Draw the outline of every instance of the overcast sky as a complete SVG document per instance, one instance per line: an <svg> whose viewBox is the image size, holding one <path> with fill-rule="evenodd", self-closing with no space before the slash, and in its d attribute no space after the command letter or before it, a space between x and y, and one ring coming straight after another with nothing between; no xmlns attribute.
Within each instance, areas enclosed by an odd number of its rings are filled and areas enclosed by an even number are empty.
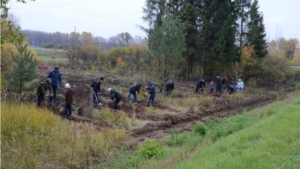
<svg viewBox="0 0 300 169"><path fill-rule="evenodd" d="M62 33L69 33L75 30L76 26L76 32L82 33L83 31L90 32L95 36L100 36L106 38L116 35L123 32L128 32L133 36L146 36L140 29L139 26L148 26L141 18L143 16L142 9L145 3L145 0L35 0L34 2L27 0L27 4L17 3L12 0L8 7L10 7L10 13L14 14L19 20L22 29L35 30L52 33L58 31ZM271 40L277 37L283 37L287 39L294 38L300 39L300 0L259 0L260 10L263 14L267 35L267 39Z"/></svg>

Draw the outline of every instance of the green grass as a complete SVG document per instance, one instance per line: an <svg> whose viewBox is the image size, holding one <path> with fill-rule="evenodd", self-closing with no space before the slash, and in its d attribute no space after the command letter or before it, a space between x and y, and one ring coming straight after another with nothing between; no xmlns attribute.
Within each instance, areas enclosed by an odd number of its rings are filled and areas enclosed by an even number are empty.
<svg viewBox="0 0 300 169"><path fill-rule="evenodd" d="M299 98L286 105L282 105L272 109L268 109L267 113L259 117L267 116L253 125L250 123L243 125L249 121L245 118L240 118L238 124L239 128L243 126L246 128L226 137L217 140L215 144L210 145L196 152L189 158L183 162L176 165L174 168L178 169L191 168L215 168L219 169L236 168L245 168L252 169L262 168L266 169L281 168L300 168L300 125L299 121L300 117L300 100ZM230 134L222 132L221 131L222 135ZM234 131L236 127L231 127ZM227 126L225 124L221 126Z"/></svg>
<svg viewBox="0 0 300 169"><path fill-rule="evenodd" d="M59 57L55 58L52 58L48 56L39 56L39 60L43 62L48 62L46 63L51 62L61 62L66 63L70 60L67 58L57 58Z"/></svg>
<svg viewBox="0 0 300 169"><path fill-rule="evenodd" d="M300 125L299 121L300 117L300 92L289 95L287 99L281 101L277 101L263 107L254 109L250 111L227 118L223 118L216 121L209 121L204 125L200 123L193 127L192 132L175 133L171 133L168 139L161 144L164 146L164 153L156 157L149 159L143 159L135 149L121 151L115 158L95 166L95 169L110 168L141 168L145 169L160 168L168 168L173 167L177 169L186 168L190 169L199 168L254 168L299 168L300 160Z"/></svg>
<svg viewBox="0 0 300 169"><path fill-rule="evenodd" d="M57 49L52 49L37 47L33 47L33 48L36 52L36 53L41 56L45 56L52 57L50 56L62 57L64 56L66 51L65 50Z"/></svg>

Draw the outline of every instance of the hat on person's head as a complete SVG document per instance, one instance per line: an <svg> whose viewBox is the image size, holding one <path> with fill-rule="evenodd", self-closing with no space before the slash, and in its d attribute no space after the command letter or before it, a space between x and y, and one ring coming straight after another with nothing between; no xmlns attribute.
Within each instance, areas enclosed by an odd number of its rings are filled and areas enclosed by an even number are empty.
<svg viewBox="0 0 300 169"><path fill-rule="evenodd" d="M110 92L111 90L111 88L107 88L109 89L106 91Z"/></svg>
<svg viewBox="0 0 300 169"><path fill-rule="evenodd" d="M55 69L59 69L59 67L57 65L53 68Z"/></svg>
<svg viewBox="0 0 300 169"><path fill-rule="evenodd" d="M152 82L150 81L147 82L149 83L147 84L152 85Z"/></svg>
<svg viewBox="0 0 300 169"><path fill-rule="evenodd" d="M100 80L104 80L104 78L102 77L100 77Z"/></svg>
<svg viewBox="0 0 300 169"><path fill-rule="evenodd" d="M237 80L240 82L241 80L242 79Z"/></svg>
<svg viewBox="0 0 300 169"><path fill-rule="evenodd" d="M70 87L70 86L67 82L65 85L65 88L69 89Z"/></svg>
<svg viewBox="0 0 300 169"><path fill-rule="evenodd" d="M47 78L46 81L46 82L51 83L52 82L51 78Z"/></svg>

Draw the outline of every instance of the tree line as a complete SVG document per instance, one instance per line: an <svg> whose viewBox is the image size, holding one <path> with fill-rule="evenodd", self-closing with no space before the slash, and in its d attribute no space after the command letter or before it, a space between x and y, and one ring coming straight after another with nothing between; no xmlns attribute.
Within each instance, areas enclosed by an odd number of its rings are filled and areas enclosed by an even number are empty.
<svg viewBox="0 0 300 169"><path fill-rule="evenodd" d="M145 46L147 41L142 37L138 36L134 37L127 32L123 32L111 37L107 39L97 36L96 37L91 34L93 33L87 32L85 31L81 33L77 32L63 33L58 31L53 33L43 32L44 31L26 30L22 30L22 32L28 42L37 42L37 45L41 47L50 48L64 49L69 45L91 45L91 44L99 46L103 48L122 47L128 47L132 42L141 46Z"/></svg>
<svg viewBox="0 0 300 169"><path fill-rule="evenodd" d="M171 62L173 69L177 69L176 76L185 75L187 81L191 74L197 71L198 76L206 78L211 77L215 74L221 74L221 72L229 72L228 67L236 68L241 59L243 46L253 46L252 57L259 60L265 57L268 53L267 49L266 36L263 20L263 15L259 10L258 1L242 0L198 0L194 1L188 0L146 0L146 4L143 9L144 13L143 19L148 23L149 28L143 28L148 33L149 41L149 48L150 52L153 57L169 60L178 61L175 65ZM173 46L178 46L180 43L183 46L179 52L181 56L173 55L168 56L167 53L174 52ZM164 43L165 48L163 53L157 46L158 41L168 38L169 43ZM175 35L178 38L175 38L171 35L175 30L182 32ZM172 28L170 28L170 20L174 21ZM158 63L158 66L165 66L164 64ZM173 71L163 73L166 75ZM184 37L178 36L180 33Z"/></svg>

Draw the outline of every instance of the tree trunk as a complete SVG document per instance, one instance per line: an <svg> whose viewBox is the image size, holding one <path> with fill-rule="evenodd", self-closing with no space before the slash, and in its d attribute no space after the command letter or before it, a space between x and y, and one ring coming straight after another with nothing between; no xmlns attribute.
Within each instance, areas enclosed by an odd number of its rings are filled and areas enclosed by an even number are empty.
<svg viewBox="0 0 300 169"><path fill-rule="evenodd" d="M205 79L205 70L206 62L207 61L203 60L202 67L201 77L204 79Z"/></svg>

